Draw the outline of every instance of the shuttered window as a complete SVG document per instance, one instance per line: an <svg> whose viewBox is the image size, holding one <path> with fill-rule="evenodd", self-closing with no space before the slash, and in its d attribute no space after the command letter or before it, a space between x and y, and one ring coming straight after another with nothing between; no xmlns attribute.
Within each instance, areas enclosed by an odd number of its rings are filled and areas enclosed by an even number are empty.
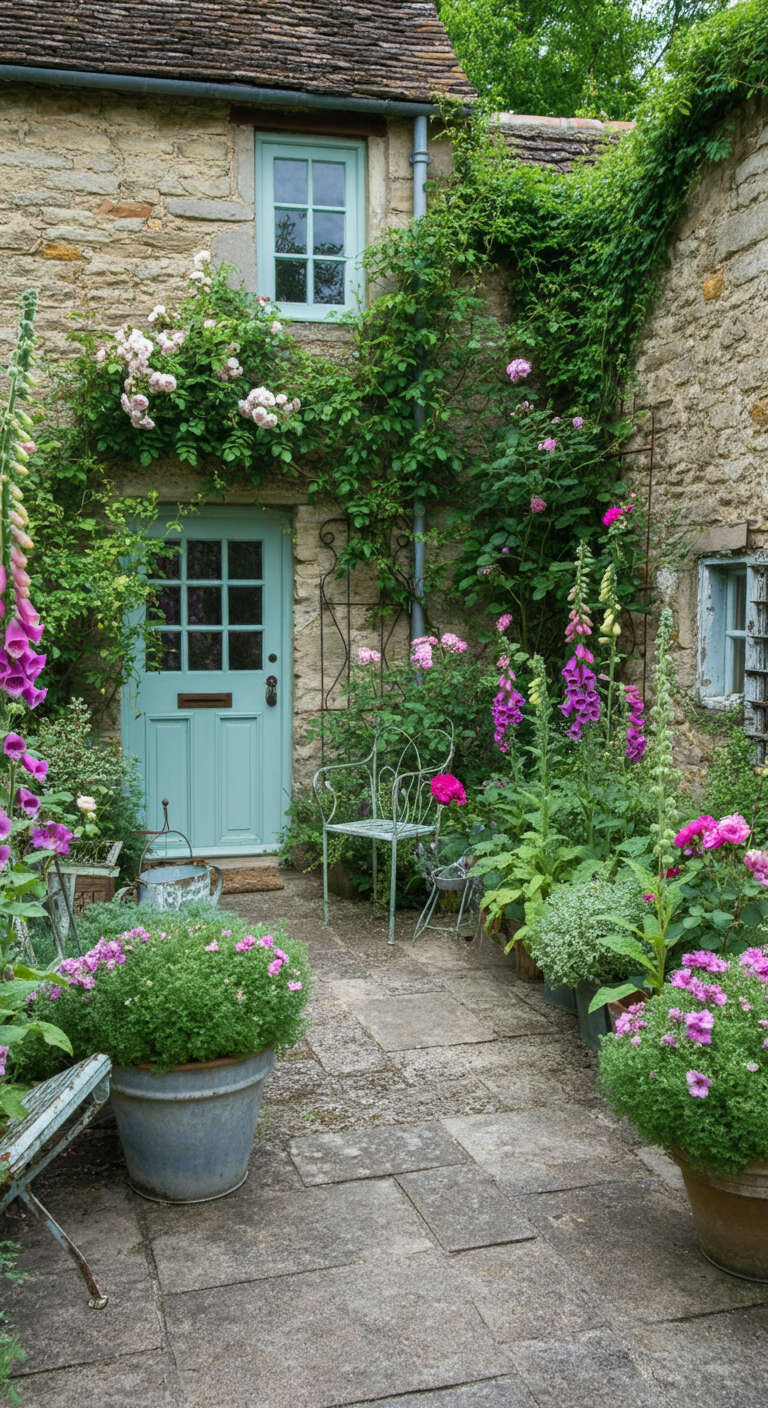
<svg viewBox="0 0 768 1408"><path fill-rule="evenodd" d="M745 729L757 741L761 760L768 740L768 562L756 558L724 559L708 558L700 561L698 683L700 701L712 708L734 707L743 696Z"/></svg>

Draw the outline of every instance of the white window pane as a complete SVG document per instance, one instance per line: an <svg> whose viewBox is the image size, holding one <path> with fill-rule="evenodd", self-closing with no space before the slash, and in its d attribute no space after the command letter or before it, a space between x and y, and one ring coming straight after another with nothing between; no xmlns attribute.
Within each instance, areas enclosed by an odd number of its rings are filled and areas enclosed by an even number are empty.
<svg viewBox="0 0 768 1408"><path fill-rule="evenodd" d="M345 196L345 167L342 162L312 161L313 175L313 192L312 201L314 205L343 207L346 203Z"/></svg>
<svg viewBox="0 0 768 1408"><path fill-rule="evenodd" d="M274 198L277 203L301 204L306 205L308 201L308 161L290 158L274 158Z"/></svg>

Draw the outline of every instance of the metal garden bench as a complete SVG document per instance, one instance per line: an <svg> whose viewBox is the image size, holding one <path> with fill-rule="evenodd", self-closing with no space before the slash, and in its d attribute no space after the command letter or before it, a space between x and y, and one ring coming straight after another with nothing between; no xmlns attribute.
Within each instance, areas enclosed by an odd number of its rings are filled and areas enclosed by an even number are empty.
<svg viewBox="0 0 768 1408"><path fill-rule="evenodd" d="M100 1290L84 1256L31 1190L29 1185L58 1154L65 1150L90 1122L109 1096L110 1058L101 1054L91 1056L35 1087L25 1098L26 1117L11 1122L0 1138L0 1212L17 1198L39 1218L59 1243L73 1258L88 1288L90 1307L99 1309L105 1307L108 1298Z"/></svg>
<svg viewBox="0 0 768 1408"><path fill-rule="evenodd" d="M313 777L313 789L322 817L323 851L323 925L328 924L328 834L334 834L369 839L372 845L372 871L374 902L377 890L377 843L382 842L391 847L389 915L389 945L394 943L397 848L402 842L421 841L439 835L440 809L431 791L431 780L449 768L454 752L453 730L436 729L427 744L420 745L403 730L388 731L384 739L377 733L370 751L364 759L322 766ZM342 797L335 783L343 777L352 780L359 779L362 799L357 807L358 815L334 821ZM438 764L423 761L428 749L430 756L441 755Z"/></svg>

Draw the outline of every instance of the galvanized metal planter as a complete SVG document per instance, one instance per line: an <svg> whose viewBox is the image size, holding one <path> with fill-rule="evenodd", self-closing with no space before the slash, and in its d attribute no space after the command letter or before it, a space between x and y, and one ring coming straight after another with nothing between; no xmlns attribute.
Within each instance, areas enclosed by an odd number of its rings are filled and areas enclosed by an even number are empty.
<svg viewBox="0 0 768 1408"><path fill-rule="evenodd" d="M274 1066L275 1052L270 1049L248 1056L178 1066L162 1072L148 1067L113 1067L111 1087L112 1101L132 1187L143 1196L155 1201L190 1203L213 1200L236 1190L245 1180L260 1106L262 1083Z"/></svg>
<svg viewBox="0 0 768 1408"><path fill-rule="evenodd" d="M185 864L181 865L164 865L153 867L140 873L137 882L137 898L139 904L151 904L159 910L178 910L187 902L208 900L212 903L217 903L222 891L223 877L218 867L201 864ZM214 873L216 878L215 890L211 893L211 877Z"/></svg>

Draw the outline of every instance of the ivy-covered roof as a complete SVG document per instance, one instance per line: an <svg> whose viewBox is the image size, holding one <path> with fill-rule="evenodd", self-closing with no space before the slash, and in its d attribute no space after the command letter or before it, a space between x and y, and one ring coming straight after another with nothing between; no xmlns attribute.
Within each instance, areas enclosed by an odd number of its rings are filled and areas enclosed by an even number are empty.
<svg viewBox="0 0 768 1408"><path fill-rule="evenodd" d="M594 119L539 116L510 113L500 113L495 116L494 123L500 129L510 153L526 164L547 167L566 172L571 170L575 162L593 163L601 153L635 125L633 122L604 122Z"/></svg>
<svg viewBox="0 0 768 1408"><path fill-rule="evenodd" d="M71 0L0 0L0 64L255 85L318 94L427 102L438 92L466 101L477 96L460 68L432 0L261 0L247 6L228 0Z"/></svg>

